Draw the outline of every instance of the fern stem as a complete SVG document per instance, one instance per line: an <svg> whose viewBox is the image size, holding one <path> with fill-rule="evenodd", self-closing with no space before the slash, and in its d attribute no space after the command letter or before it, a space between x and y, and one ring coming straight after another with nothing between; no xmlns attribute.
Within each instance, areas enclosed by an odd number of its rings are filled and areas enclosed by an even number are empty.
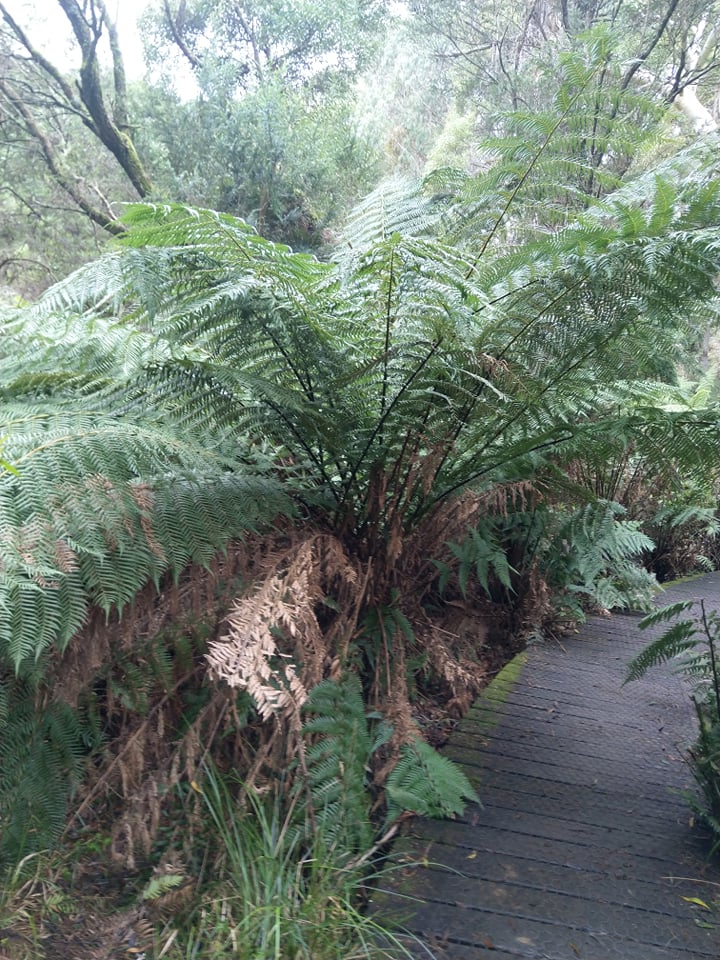
<svg viewBox="0 0 720 960"><path fill-rule="evenodd" d="M585 353L572 363L561 369L554 379L547 382L544 386L532 399L535 404L559 382L563 381L566 377L589 359L597 352L599 346L608 343L617 335L617 331L611 331L599 344L595 344ZM445 499L453 493L494 469L499 464L491 464L458 481L437 495L430 503L431 507ZM483 445L479 452L480 454L486 450L524 414L532 406L529 401L522 405L519 410L500 425ZM529 448L529 452L534 452L560 443L562 439L569 439L569 437L553 439Z"/></svg>
<svg viewBox="0 0 720 960"><path fill-rule="evenodd" d="M419 364L399 390L387 407L383 416L379 418L378 422L373 430L355 464L344 486L342 497L339 502L343 503L348 498L359 471L372 445L381 433L388 418L397 404L407 392L414 381L431 360L443 342L443 338L439 337L434 343L428 353L424 356Z"/></svg>
<svg viewBox="0 0 720 960"><path fill-rule="evenodd" d="M323 481L327 486L336 502L340 505L341 501L339 494L327 473L322 460L314 451L311 445L307 444L301 431L299 431L290 418L286 416L280 408L266 397L267 404L287 426L298 441L301 448L313 462L319 471Z"/></svg>
<svg viewBox="0 0 720 960"><path fill-rule="evenodd" d="M268 337L276 348L285 361L301 388L306 397L310 402L314 402L315 399L309 372L306 370L307 380L306 384L299 370L294 363L291 355L278 340L271 331L267 330Z"/></svg>
<svg viewBox="0 0 720 960"><path fill-rule="evenodd" d="M707 638L710 654L713 683L713 690L718 721L720 723L720 675L718 672L718 668L714 643L714 638L708 620L704 598L700 601L703 626Z"/></svg>
<svg viewBox="0 0 720 960"><path fill-rule="evenodd" d="M460 434L465 427L472 412L485 391L486 387L485 383L478 383L472 393L470 399L458 416L458 423L448 440L446 452L439 461L433 474L431 488L433 488ZM535 324L550 310L554 308L568 293L576 291L584 281L584 277L571 286L566 288L518 331L499 353L496 359L502 361L512 346ZM510 296L517 291L512 291L496 299L493 303ZM534 280L518 289L522 290L539 281Z"/></svg>
<svg viewBox="0 0 720 960"><path fill-rule="evenodd" d="M571 110L575 105L596 71L595 69L580 87L565 109L553 125L509 196L504 206L487 235L465 276L466 281L472 275L490 243L496 234L517 196L529 177L538 161L549 145L555 133L568 116Z"/></svg>
<svg viewBox="0 0 720 960"><path fill-rule="evenodd" d="M586 190L587 194L591 198L595 183L595 174L605 155L605 149L599 150L597 146L598 129L601 112L600 95L603 90L604 81L607 74L609 60L606 58L601 71L596 91L589 151L590 159L590 168ZM605 134L606 144L615 118L615 114L609 121Z"/></svg>
<svg viewBox="0 0 720 960"><path fill-rule="evenodd" d="M383 374L381 396L381 420L384 415L386 407L389 377L389 358L391 335L392 309L391 311L395 275L394 270L394 264L395 250L393 249L390 254L388 285L385 314L385 333L383 367Z"/></svg>
<svg viewBox="0 0 720 960"><path fill-rule="evenodd" d="M418 429L414 433L415 441L409 456L405 457L406 452L409 445L410 432L407 433L403 444L402 455L396 462L388 486L392 488L395 479L399 473L403 460L406 462L406 466L403 479L399 482L399 494L394 508L393 517L402 507L402 493L406 494L405 510L412 492L409 488L410 476L414 461L419 452L423 431L428 422L431 411L431 407L428 403ZM392 516L388 516L387 511L383 519L387 524L392 525Z"/></svg>
<svg viewBox="0 0 720 960"><path fill-rule="evenodd" d="M387 489L392 490L397 486L398 492L406 489L412 467L412 461L418 450L421 430L407 430L400 452L394 459L393 467L387 482ZM392 524L392 519L399 508L400 492L397 497L393 497L387 502L378 520L378 525L382 524L386 528ZM356 527L356 534L359 538L366 532L371 521L368 513L370 488L365 492L364 501L364 521ZM407 462L407 467L404 478L398 482L398 478L402 467ZM428 404L422 422L423 427L427 422L430 410ZM388 511L391 504L396 505L391 516ZM415 438L412 450L408 453L411 441L411 437Z"/></svg>

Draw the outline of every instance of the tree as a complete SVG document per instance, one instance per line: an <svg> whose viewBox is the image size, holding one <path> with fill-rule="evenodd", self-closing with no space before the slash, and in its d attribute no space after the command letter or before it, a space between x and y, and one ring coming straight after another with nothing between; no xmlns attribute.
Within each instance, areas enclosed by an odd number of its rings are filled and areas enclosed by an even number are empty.
<svg viewBox="0 0 720 960"><path fill-rule="evenodd" d="M306 248L322 244L323 228L343 214L347 204L373 185L377 172L376 161L353 116L351 84L376 47L383 18L383 0L354 0L339 5L325 1L284 3L268 0L262 4L202 2L172 4L167 0L144 17L148 63L159 71L165 91L173 88L173 75L190 68L199 93L195 101L172 105L170 127L148 126L149 141L162 142L173 167L173 178L165 190L174 197L244 216L265 235Z"/></svg>
<svg viewBox="0 0 720 960"><path fill-rule="evenodd" d="M339 75L354 76L364 65L376 42L387 0L348 0L339 4L329 0L281 2L274 0L252 3L242 0L220 3L215 0L163 0L144 20L145 28L152 37L149 47L152 62L163 62L173 51L183 57L195 73L200 85L222 83L228 89L252 90L274 76L294 85L311 85L320 89L329 81L335 83Z"/></svg>
<svg viewBox="0 0 720 960"><path fill-rule="evenodd" d="M359 194L372 188L378 176L377 158L367 138L358 132L350 101L342 90L320 99L286 86L279 79L269 79L258 89L236 98L214 95L183 102L166 88L146 89L137 97L144 120L138 131L138 141L146 155L153 158L157 186L162 195L236 214L254 225L264 236L290 243L299 249L316 248L323 243L326 228L339 220Z"/></svg>
<svg viewBox="0 0 720 960"><path fill-rule="evenodd" d="M640 85L651 90L656 97L678 105L695 124L700 116L708 123L708 114L700 109L698 97L707 92L711 99L717 86L718 49L716 31L710 26L717 20L717 4L712 0L693 0L689 4L671 0L659 4L646 0L533 0L511 7L502 1L479 5L458 0L440 9L432 0L416 0L410 5L427 34L434 39L436 55L451 65L461 92L480 108L485 123L498 107L544 109L543 89L553 89L552 84L537 85L538 69L548 71L557 60L557 51L571 50L583 33L600 25L614 37L621 92ZM613 84L604 84L605 96L613 96Z"/></svg>
<svg viewBox="0 0 720 960"><path fill-rule="evenodd" d="M343 4L339 12L330 3L268 4L263 8L203 3L164 8L145 18L150 62L173 64L172 50L187 64L190 46L197 84L195 97L175 95L171 83L128 85L118 29L104 0L57 0L81 64L75 72L53 62L33 40L33 31L8 4L0 5L0 57L0 108L3 112L5 205L3 221L15 225L3 256L6 278L25 276L25 293L49 282L46 249L62 247L54 260L71 268L96 253L101 231L112 235L122 233L122 203L151 195L223 209L246 217L268 235L304 246L321 245L325 226L374 181L375 169L371 148L357 135L348 83L369 55L383 14L380 0ZM68 245L61 217L70 218L75 243Z"/></svg>
<svg viewBox="0 0 720 960"><path fill-rule="evenodd" d="M27 31L12 15L5 4L0 4L0 14L4 23L5 68L0 87L6 114L35 144L52 177L87 217L110 233L117 233L123 230L112 207L99 189L85 188L73 169L67 169L47 124L59 116L78 120L108 151L139 197L146 197L152 190L151 180L139 156L132 137L132 126L129 111L126 75L117 29L103 0L57 0L73 32L82 59L76 78L71 79L36 47ZM109 49L111 60L111 75L109 87L100 60L103 45Z"/></svg>

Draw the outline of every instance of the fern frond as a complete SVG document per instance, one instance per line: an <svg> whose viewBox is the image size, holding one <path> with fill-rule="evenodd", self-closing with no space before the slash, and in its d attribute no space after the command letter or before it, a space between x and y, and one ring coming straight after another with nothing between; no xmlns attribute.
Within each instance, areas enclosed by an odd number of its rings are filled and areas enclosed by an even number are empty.
<svg viewBox="0 0 720 960"><path fill-rule="evenodd" d="M188 434L182 438L159 428L99 413L73 414L39 409L34 414L5 407L0 414L17 473L0 475L0 547L4 559L0 582L0 603L7 612L0 627L1 654L17 666L39 655L49 644L63 647L82 624L89 602L106 609L125 606L143 585L169 569L177 574L189 560L205 562L231 538L294 509L280 483L270 477L228 472L228 460L219 454L211 455L206 446Z"/></svg>
<svg viewBox="0 0 720 960"><path fill-rule="evenodd" d="M59 837L65 825L68 799L68 786L76 785L80 780L92 741L91 732L80 716L66 704L54 701L43 707L36 703L31 686L21 681L7 683L3 680L0 684L4 690L8 711L0 733L0 817L3 827L0 837L0 859L17 863L26 852L50 847Z"/></svg>
<svg viewBox="0 0 720 960"><path fill-rule="evenodd" d="M442 209L442 194L430 194L424 190L422 181L397 176L384 181L351 211L344 226L336 255L337 260L341 263L349 261L377 243L385 240L395 234L403 236L417 236L427 232L437 222Z"/></svg>
<svg viewBox="0 0 720 960"><path fill-rule="evenodd" d="M627 670L626 682L640 678L652 667L667 662L692 650L699 644L700 638L693 621L686 621L679 622L666 631L661 638L650 644L636 657L631 662Z"/></svg>
<svg viewBox="0 0 720 960"><path fill-rule="evenodd" d="M303 736L308 744L306 751L307 776L313 813L312 821L332 843L340 841L340 848L352 853L367 850L372 845L373 831L370 820L370 795L367 781L372 742L360 681L354 673L346 673L340 682L325 680L313 688L304 707L304 713L311 716L303 724Z"/></svg>
<svg viewBox="0 0 720 960"><path fill-rule="evenodd" d="M647 629L661 623L667 622L674 619L681 614L691 609L695 602L691 600L686 600L664 606L658 610L642 619L639 624L640 629Z"/></svg>
<svg viewBox="0 0 720 960"><path fill-rule="evenodd" d="M468 802L480 803L479 798L469 781L459 766L440 754L424 741L418 739L403 747L400 760L389 776L386 787L387 799L387 824L394 822L403 810L410 810L417 814L432 817L453 817L462 814Z"/></svg>

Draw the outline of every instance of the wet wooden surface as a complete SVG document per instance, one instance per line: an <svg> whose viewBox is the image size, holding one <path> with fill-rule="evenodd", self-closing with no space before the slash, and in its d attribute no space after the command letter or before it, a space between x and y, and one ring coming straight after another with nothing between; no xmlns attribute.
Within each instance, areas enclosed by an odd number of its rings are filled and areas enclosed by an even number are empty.
<svg viewBox="0 0 720 960"><path fill-rule="evenodd" d="M628 663L657 633L639 631L637 615L591 619L575 637L536 645L483 695L455 733L445 752L462 765L481 796L482 806L470 805L463 818L452 821L414 821L411 834L399 844L390 892L377 896L377 912L398 918L417 939L409 944L412 955L450 960L720 960L720 930L705 911L683 898L720 899L720 868L706 862L706 844L680 791L695 788L684 754L695 736L695 719L687 684L668 666L655 668L642 680L623 686ZM701 597L720 608L719 573L673 587L660 602Z"/></svg>

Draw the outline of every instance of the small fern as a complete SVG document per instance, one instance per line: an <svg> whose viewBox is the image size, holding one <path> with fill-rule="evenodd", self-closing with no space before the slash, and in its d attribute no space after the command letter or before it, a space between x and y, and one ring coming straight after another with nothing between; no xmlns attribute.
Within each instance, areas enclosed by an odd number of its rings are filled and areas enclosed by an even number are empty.
<svg viewBox="0 0 720 960"><path fill-rule="evenodd" d="M348 672L339 683L326 679L312 690L304 707L304 713L314 715L303 725L303 735L308 742L306 752L307 778L313 822L330 844L341 844L345 850L354 853L366 850L372 845L373 831L370 821L371 796L368 787L368 773L372 742L360 682L356 675Z"/></svg>
<svg viewBox="0 0 720 960"><path fill-rule="evenodd" d="M639 655L630 662L627 673L626 682L639 679L651 668L670 661L696 649L703 639L693 618L678 620L657 639L644 648ZM640 621L640 629L648 629L673 619L692 608L693 601L683 601L664 607Z"/></svg>
<svg viewBox="0 0 720 960"><path fill-rule="evenodd" d="M166 874L152 877L143 889L141 895L142 901L152 901L158 899L171 890L181 886L187 882L187 877L180 874Z"/></svg>
<svg viewBox="0 0 720 960"><path fill-rule="evenodd" d="M306 760L315 823L330 840L345 843L347 849L357 852L370 848L373 837L369 813L371 802L369 775L372 752L386 741L390 732L385 724L380 723L377 737L373 743L359 681L355 675L348 673L341 682L325 681L312 690L305 710L316 715L302 728L306 737L316 738L307 749ZM419 738L402 748L400 759L388 778L386 785L386 828L395 822L404 811L437 818L452 817L462 813L468 801L480 802L468 779L458 766Z"/></svg>
<svg viewBox="0 0 720 960"><path fill-rule="evenodd" d="M467 596L468 582L472 573L488 596L491 596L490 578L494 577L505 589L511 590L510 574L516 572L509 565L505 551L497 539L488 520L480 520L475 527L469 528L463 542L446 544L456 560L456 571L458 583L463 596ZM435 561L440 573L438 589L444 591L453 572L453 567L439 561Z"/></svg>
<svg viewBox="0 0 720 960"><path fill-rule="evenodd" d="M625 511L619 504L599 499L569 513L559 510L550 516L548 526L553 530L546 548L545 561L550 571L552 586L567 593L571 608L573 597L584 597L592 603L609 609L620 607L647 610L657 586L655 578L642 567L639 560L644 553L652 549L653 541L641 531L637 522L622 519ZM574 614L582 619L583 613L581 605L575 604Z"/></svg>
<svg viewBox="0 0 720 960"><path fill-rule="evenodd" d="M387 824L393 823L405 810L424 816L442 818L453 817L462 814L468 801L479 803L479 798L469 781L458 765L440 754L424 741L418 739L403 747L401 758L389 777L386 785L387 799Z"/></svg>

